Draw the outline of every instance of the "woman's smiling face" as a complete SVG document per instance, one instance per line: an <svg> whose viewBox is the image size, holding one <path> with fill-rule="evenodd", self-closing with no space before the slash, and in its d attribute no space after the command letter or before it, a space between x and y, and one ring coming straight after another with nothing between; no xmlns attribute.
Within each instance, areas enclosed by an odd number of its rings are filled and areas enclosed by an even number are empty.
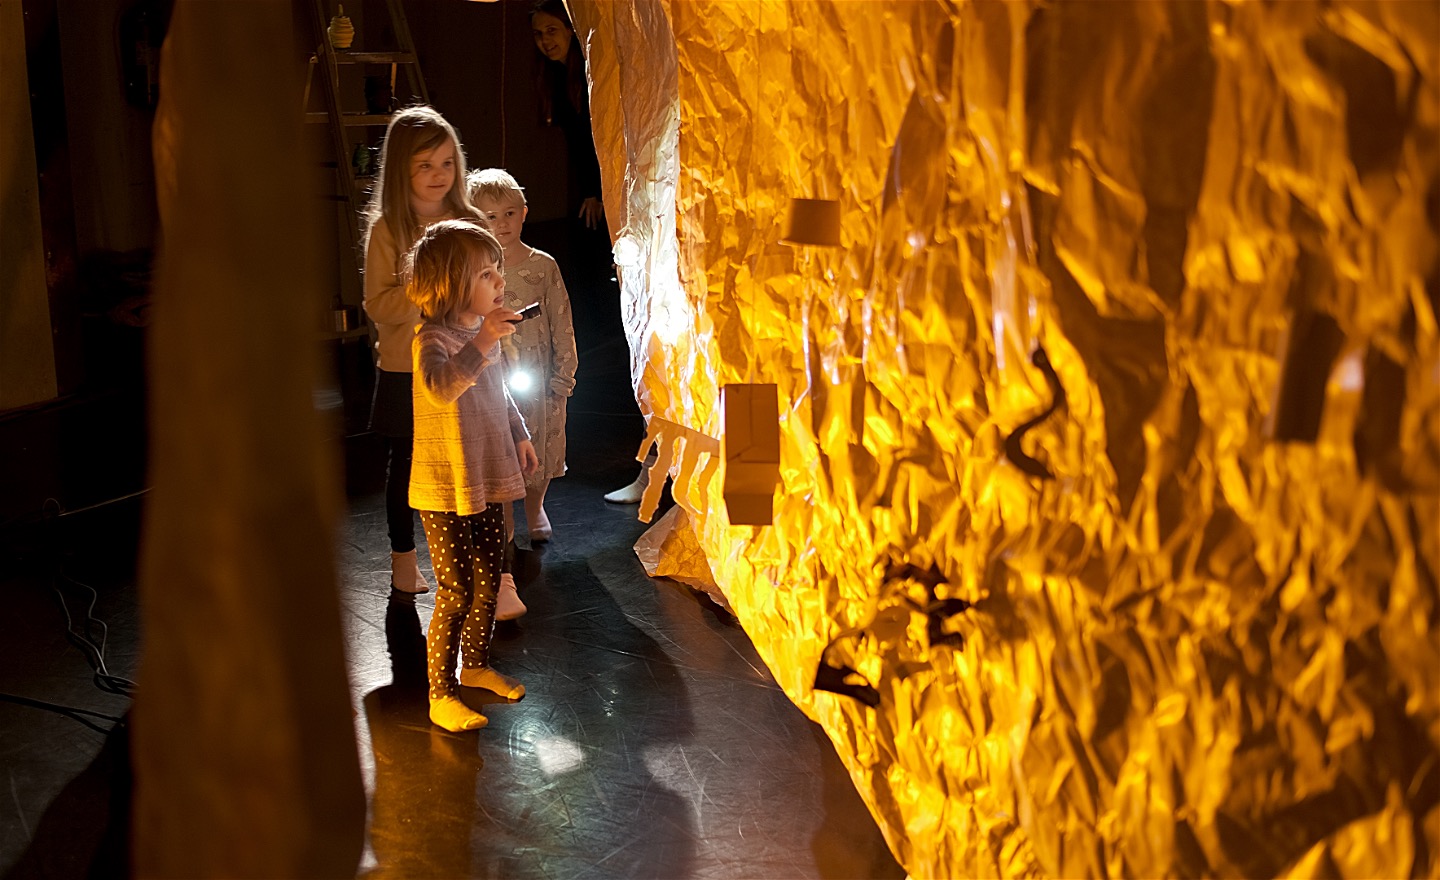
<svg viewBox="0 0 1440 880"><path fill-rule="evenodd" d="M568 25L562 20L547 12L537 12L532 15L532 32L537 48L548 60L564 63L568 56L571 42L574 36Z"/></svg>

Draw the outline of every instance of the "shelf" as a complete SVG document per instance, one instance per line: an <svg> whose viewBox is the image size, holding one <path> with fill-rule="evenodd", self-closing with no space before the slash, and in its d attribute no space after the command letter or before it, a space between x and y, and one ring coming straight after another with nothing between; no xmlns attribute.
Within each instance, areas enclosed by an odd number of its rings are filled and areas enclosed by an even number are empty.
<svg viewBox="0 0 1440 880"><path fill-rule="evenodd" d="M369 327L363 325L346 331L336 332L333 331L322 334L322 338L327 341L343 341L365 337L369 335Z"/></svg>
<svg viewBox="0 0 1440 880"><path fill-rule="evenodd" d="M334 53L337 64L405 64L416 63L416 58L412 53L402 52L362 52L336 49ZM320 59L318 53L310 55L310 64L319 63Z"/></svg>
<svg viewBox="0 0 1440 880"><path fill-rule="evenodd" d="M351 127L360 126L386 126L390 122L391 114L370 114L346 113L341 116L343 125ZM329 124L329 115L324 112L317 112L313 111L305 113L305 122L311 124Z"/></svg>

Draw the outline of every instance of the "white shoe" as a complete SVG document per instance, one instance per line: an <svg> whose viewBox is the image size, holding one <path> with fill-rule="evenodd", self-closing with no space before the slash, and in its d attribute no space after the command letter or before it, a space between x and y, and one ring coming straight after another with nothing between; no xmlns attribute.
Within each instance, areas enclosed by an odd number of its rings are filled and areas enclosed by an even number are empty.
<svg viewBox="0 0 1440 880"><path fill-rule="evenodd" d="M606 494L603 499L608 502L620 504L635 504L641 501L648 486L648 468L643 467L635 480L629 485Z"/></svg>
<svg viewBox="0 0 1440 880"><path fill-rule="evenodd" d="M519 598L517 590L512 574L502 572L500 586L497 597L495 620L504 621L512 620L522 616L527 612L527 608Z"/></svg>
<svg viewBox="0 0 1440 880"><path fill-rule="evenodd" d="M392 551L392 588L401 592L413 594L422 594L429 591L429 586L418 564L417 550L413 549L404 553L397 553Z"/></svg>

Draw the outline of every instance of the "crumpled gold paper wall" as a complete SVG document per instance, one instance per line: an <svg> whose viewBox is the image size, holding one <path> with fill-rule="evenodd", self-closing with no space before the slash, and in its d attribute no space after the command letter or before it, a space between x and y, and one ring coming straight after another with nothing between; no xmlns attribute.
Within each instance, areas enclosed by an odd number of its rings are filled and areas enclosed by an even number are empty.
<svg viewBox="0 0 1440 880"><path fill-rule="evenodd" d="M779 385L783 458L773 527L732 527L718 504L689 517L718 585L788 695L825 727L901 861L913 876L1440 876L1440 268L1439 5L1433 2L1022 2L573 1L592 66L592 99L637 385L646 412L718 439L720 386L735 382ZM789 196L840 200L842 248L795 248L777 244ZM1041 420L1057 396L1031 352L1047 354L1065 404ZM840 694L814 688L819 664L835 667Z"/></svg>

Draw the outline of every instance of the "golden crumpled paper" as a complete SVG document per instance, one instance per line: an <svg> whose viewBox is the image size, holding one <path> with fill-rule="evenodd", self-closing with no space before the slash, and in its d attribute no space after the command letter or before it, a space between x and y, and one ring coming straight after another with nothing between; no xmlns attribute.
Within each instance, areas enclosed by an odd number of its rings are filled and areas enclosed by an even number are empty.
<svg viewBox="0 0 1440 880"><path fill-rule="evenodd" d="M725 595L714 581L703 549L699 544L691 527L688 513L682 506L673 506L654 523L637 541L634 548L638 558L650 577L667 577L705 594L725 610L733 612Z"/></svg>
<svg viewBox="0 0 1440 880"><path fill-rule="evenodd" d="M776 383L780 400L781 460L773 526L732 527L718 502L696 511L691 527L715 580L782 687L828 733L900 860L913 876L1440 876L1440 235L1440 6L1432 2L995 2L574 0L575 18L589 49L594 115L638 395L647 413L719 439L722 385ZM839 200L841 248L778 246L789 197Z"/></svg>

